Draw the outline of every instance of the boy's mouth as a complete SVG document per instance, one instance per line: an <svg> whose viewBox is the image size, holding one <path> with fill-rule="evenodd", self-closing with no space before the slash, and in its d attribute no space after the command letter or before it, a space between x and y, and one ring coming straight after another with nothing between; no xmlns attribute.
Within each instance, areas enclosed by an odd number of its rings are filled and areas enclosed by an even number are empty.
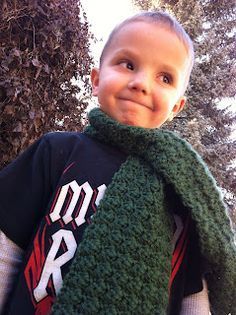
<svg viewBox="0 0 236 315"><path fill-rule="evenodd" d="M140 100L138 100L134 98L128 97L119 97L118 99L125 102L130 103L137 105L139 105L145 107L149 109L151 109L151 106L148 105L144 102Z"/></svg>

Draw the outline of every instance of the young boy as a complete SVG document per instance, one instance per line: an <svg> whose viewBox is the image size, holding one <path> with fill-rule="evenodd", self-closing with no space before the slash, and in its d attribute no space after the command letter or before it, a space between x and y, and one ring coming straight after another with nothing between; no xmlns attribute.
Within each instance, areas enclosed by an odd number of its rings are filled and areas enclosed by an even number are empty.
<svg viewBox="0 0 236 315"><path fill-rule="evenodd" d="M100 109L93 109L90 114L90 126L82 133L50 133L41 138L0 173L0 202L1 256L0 261L1 287L0 294L2 314L111 314L170 314L207 315L210 310L206 282L207 277L212 308L217 314L227 314L234 311L235 249L231 242L232 237L222 201L211 176L201 160L190 146L170 132L155 130L174 117L183 109L185 102L184 94L192 68L194 55L191 40L180 25L167 14L160 12L144 12L126 20L114 29L102 52L99 69L93 69L91 76L93 95L98 98Z"/></svg>

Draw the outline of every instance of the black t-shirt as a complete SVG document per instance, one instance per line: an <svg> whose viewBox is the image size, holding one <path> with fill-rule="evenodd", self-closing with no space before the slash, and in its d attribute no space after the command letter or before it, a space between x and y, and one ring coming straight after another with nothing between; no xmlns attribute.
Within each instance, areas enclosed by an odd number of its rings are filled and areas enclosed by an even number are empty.
<svg viewBox="0 0 236 315"><path fill-rule="evenodd" d="M59 132L48 134L38 140L5 169L0 172L0 229L14 242L26 251L21 269L13 290L8 300L6 314L49 314L52 305L63 283L63 278L68 271L85 229L90 223L100 201L115 172L119 170L120 166L127 158L126 154L114 148L91 139L83 134L72 132ZM170 293L169 314L174 315L179 313L182 297L202 290L199 248L193 223L190 218L180 208L178 200L172 198L172 204L176 226L173 238L174 248L172 263L172 272L170 278Z"/></svg>

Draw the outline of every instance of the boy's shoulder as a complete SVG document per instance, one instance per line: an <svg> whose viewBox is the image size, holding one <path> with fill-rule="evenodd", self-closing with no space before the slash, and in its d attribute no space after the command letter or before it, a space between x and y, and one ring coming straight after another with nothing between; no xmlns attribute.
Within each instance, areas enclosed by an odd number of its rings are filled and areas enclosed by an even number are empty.
<svg viewBox="0 0 236 315"><path fill-rule="evenodd" d="M41 141L53 155L62 155L60 154L66 155L78 151L81 153L82 150L86 154L99 155L105 152L108 154L110 153L117 154L119 150L107 144L101 142L91 137L87 134L82 132L73 132L62 131L58 132L50 132L45 134L41 139Z"/></svg>
<svg viewBox="0 0 236 315"><path fill-rule="evenodd" d="M57 131L55 132L51 132L44 134L40 140L40 141L44 146L48 147L49 150L57 152L60 151L70 151L76 148L93 145L92 144L97 141L94 141L83 133L84 132L68 131Z"/></svg>
<svg viewBox="0 0 236 315"><path fill-rule="evenodd" d="M84 140L85 141L86 141L86 137L84 137L83 133L79 132L67 131L55 131L53 132L49 132L43 135L42 137L42 141L45 141L47 144L52 145L60 145L65 146L63 145L68 145L75 142Z"/></svg>

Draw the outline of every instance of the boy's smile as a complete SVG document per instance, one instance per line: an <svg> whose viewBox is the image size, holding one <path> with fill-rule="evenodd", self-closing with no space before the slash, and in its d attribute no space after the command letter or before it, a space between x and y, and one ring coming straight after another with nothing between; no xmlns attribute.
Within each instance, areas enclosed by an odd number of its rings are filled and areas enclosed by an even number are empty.
<svg viewBox="0 0 236 315"><path fill-rule="evenodd" d="M148 128L158 128L169 118L176 115L183 107L185 103L185 97L183 96L189 64L189 58L187 50L176 34L167 29L162 25L151 23L144 21L135 21L123 26L115 35L110 44L105 54L99 70L94 68L91 75L93 90L93 95L98 97L98 101L102 110L114 119L124 124L133 125Z"/></svg>

